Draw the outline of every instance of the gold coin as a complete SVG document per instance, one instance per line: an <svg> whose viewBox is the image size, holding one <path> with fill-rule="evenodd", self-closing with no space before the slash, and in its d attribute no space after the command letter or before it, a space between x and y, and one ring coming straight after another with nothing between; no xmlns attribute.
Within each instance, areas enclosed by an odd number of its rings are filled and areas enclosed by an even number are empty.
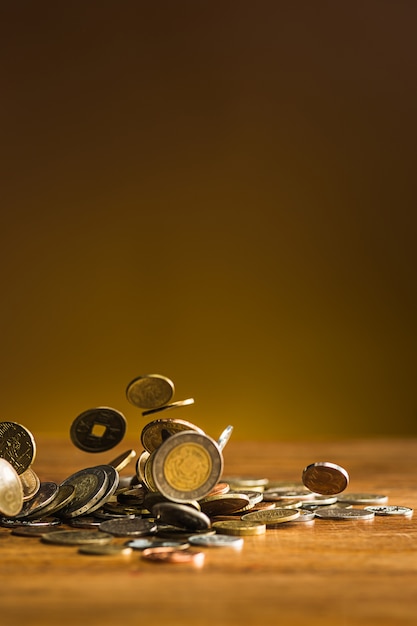
<svg viewBox="0 0 417 626"><path fill-rule="evenodd" d="M258 511L247 513L241 517L243 521L252 521L266 524L267 527L281 523L291 521L299 517L301 511L294 509L273 508L275 509Z"/></svg>
<svg viewBox="0 0 417 626"><path fill-rule="evenodd" d="M3 458L10 463L19 475L28 469L35 459L36 447L35 441L30 431L20 424L13 422L0 422L0 458Z"/></svg>
<svg viewBox="0 0 417 626"><path fill-rule="evenodd" d="M161 444L154 454L152 465L152 471L153 481L158 491L168 499L180 502L185 502L191 500L199 500L207 495L217 483L221 475L223 467L223 458L220 450L216 442L206 435L193 431L183 431L171 436Z"/></svg>
<svg viewBox="0 0 417 626"><path fill-rule="evenodd" d="M127 385L126 392L126 396L129 402L135 406L146 409L155 409L168 403L174 395L174 384L170 379L164 376L156 374L149 374L140 376L134 379Z"/></svg>
<svg viewBox="0 0 417 626"><path fill-rule="evenodd" d="M40 479L30 466L29 468L20 475L20 479L22 484L23 492L23 502L29 500L36 495L40 487Z"/></svg>
<svg viewBox="0 0 417 626"><path fill-rule="evenodd" d="M78 552L81 554L93 555L108 556L124 556L132 554L132 548L128 546L120 544L111 544L97 545L91 544L79 548Z"/></svg>
<svg viewBox="0 0 417 626"><path fill-rule="evenodd" d="M212 523L212 528L221 534L244 536L265 534L266 530L266 526L264 523L247 520L232 520L228 521L217 521Z"/></svg>
<svg viewBox="0 0 417 626"><path fill-rule="evenodd" d="M164 418L166 419L160 419L149 422L143 429L141 435L141 441L145 450L152 452L158 448L161 444L171 436L179 432L186 431L194 431L204 435L205 434L203 430L191 423L185 420Z"/></svg>
<svg viewBox="0 0 417 626"><path fill-rule="evenodd" d="M136 457L136 451L132 449L124 452L119 455L114 459L107 464L112 466L119 472L127 466L132 459Z"/></svg>

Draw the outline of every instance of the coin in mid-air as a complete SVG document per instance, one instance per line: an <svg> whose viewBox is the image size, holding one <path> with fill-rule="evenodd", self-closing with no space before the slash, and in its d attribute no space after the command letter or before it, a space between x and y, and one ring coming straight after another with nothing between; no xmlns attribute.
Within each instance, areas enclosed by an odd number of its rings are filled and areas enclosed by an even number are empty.
<svg viewBox="0 0 417 626"><path fill-rule="evenodd" d="M194 398L189 398L184 400L180 401L173 402L156 408L147 410L142 412L142 416L146 416L157 413L175 408L179 408L190 405L194 404Z"/></svg>
<svg viewBox="0 0 417 626"><path fill-rule="evenodd" d="M12 465L19 475L26 471L34 461L36 452L36 445L33 436L29 430L20 424L13 422L4 421L0 423L0 457L6 460Z"/></svg>
<svg viewBox="0 0 417 626"><path fill-rule="evenodd" d="M152 468L153 481L158 491L168 499L179 502L185 502L202 498L208 494L217 483L221 475L223 467L223 458L217 443L207 435L188 430L174 434L164 441L154 453Z"/></svg>
<svg viewBox="0 0 417 626"><path fill-rule="evenodd" d="M23 503L23 490L19 475L10 462L3 458L0 458L0 513L7 517L12 517L16 515L21 511Z"/></svg>
<svg viewBox="0 0 417 626"><path fill-rule="evenodd" d="M184 420L179 419L161 418L152 421L145 425L141 433L141 442L145 450L151 453L155 450L167 439L171 436L179 432L192 430L201 434L205 434L203 430L192 423Z"/></svg>
<svg viewBox="0 0 417 626"><path fill-rule="evenodd" d="M303 471L302 476L303 484L312 492L324 495L334 495L342 492L348 486L349 478L347 471L340 466L329 462L317 462L307 466Z"/></svg>
<svg viewBox="0 0 417 626"><path fill-rule="evenodd" d="M136 377L127 385L126 392L127 400L136 407L147 409L156 409L170 402L174 394L174 383L167 377L157 374L149 374Z"/></svg>
<svg viewBox="0 0 417 626"><path fill-rule="evenodd" d="M84 451L89 452L101 452L106 451L116 446L123 439L126 428L126 420L124 416L120 411L107 407L96 407L85 411L76 417L71 426L70 433L71 440L75 446Z"/></svg>

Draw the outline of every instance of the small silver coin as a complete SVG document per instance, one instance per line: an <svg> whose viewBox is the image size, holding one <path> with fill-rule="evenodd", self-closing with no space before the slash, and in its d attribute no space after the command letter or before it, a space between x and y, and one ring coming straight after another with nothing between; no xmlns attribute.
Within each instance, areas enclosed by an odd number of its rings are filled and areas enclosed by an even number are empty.
<svg viewBox="0 0 417 626"><path fill-rule="evenodd" d="M409 517L413 515L413 509L408 507L402 506L396 506L390 505L392 506L368 506L364 507L366 511L372 512L374 514L378 516L405 516Z"/></svg>
<svg viewBox="0 0 417 626"><path fill-rule="evenodd" d="M71 426L70 433L71 440L75 446L84 451L94 453L106 451L120 443L124 436L126 428L126 420L124 416L121 412L109 407L97 407L85 411L76 417Z"/></svg>
<svg viewBox="0 0 417 626"><path fill-rule="evenodd" d="M233 431L233 427L232 425L228 425L222 432L220 435L217 443L221 451L223 451L231 436Z"/></svg>
<svg viewBox="0 0 417 626"><path fill-rule="evenodd" d="M193 535L189 537L189 541L192 545L196 545L206 547L229 547L239 549L243 547L244 541L243 537L234 536L232 535L217 534L213 535Z"/></svg>
<svg viewBox="0 0 417 626"><path fill-rule="evenodd" d="M349 509L331 508L327 508L323 507L315 511L315 515L321 519L344 520L368 520L373 519L375 513L368 510L362 509Z"/></svg>

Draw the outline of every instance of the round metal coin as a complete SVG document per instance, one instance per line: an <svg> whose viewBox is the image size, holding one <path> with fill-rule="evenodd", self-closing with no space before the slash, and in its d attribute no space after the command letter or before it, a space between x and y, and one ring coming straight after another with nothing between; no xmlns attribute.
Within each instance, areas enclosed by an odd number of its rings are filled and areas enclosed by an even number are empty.
<svg viewBox="0 0 417 626"><path fill-rule="evenodd" d="M31 499L34 495L35 496L40 487L40 479L30 466L29 468L20 475L20 479L22 484L23 492L23 500L24 502Z"/></svg>
<svg viewBox="0 0 417 626"><path fill-rule="evenodd" d="M204 513L197 510L193 507L184 504L180 504L172 502L158 502L152 508L152 514L164 523L180 528L192 531L197 531L209 529L211 524L208 516Z"/></svg>
<svg viewBox="0 0 417 626"><path fill-rule="evenodd" d="M93 467L78 471L66 479L60 484L64 485L69 484L75 486L75 493L70 503L61 510L61 516L70 518L85 514L99 501L106 491L109 481L108 475L102 467Z"/></svg>
<svg viewBox="0 0 417 626"><path fill-rule="evenodd" d="M325 462L317 462L308 466L303 470L302 477L303 484L311 491L319 494L328 495L334 495L340 493L348 486L349 480L349 476L345 469L340 466L333 463Z"/></svg>
<svg viewBox="0 0 417 626"><path fill-rule="evenodd" d="M342 494L337 497L338 502L346 503L351 504L380 504L384 503L388 501L388 496L380 494L356 493L345 493L347 494Z"/></svg>
<svg viewBox="0 0 417 626"><path fill-rule="evenodd" d="M368 506L364 507L366 511L372 512L374 514L378 516L413 516L413 509L408 507L402 506L396 506L390 505L392 506Z"/></svg>
<svg viewBox="0 0 417 626"><path fill-rule="evenodd" d="M222 534L242 536L248 536L265 534L266 530L266 526L265 523L247 520L226 520L224 521L219 521L213 522L212 527L218 534Z"/></svg>
<svg viewBox="0 0 417 626"><path fill-rule="evenodd" d="M118 518L120 519L108 520L104 521L99 525L99 529L104 532L109 533L114 536L119 537L139 537L155 533L157 529L156 523L148 519L137 518L127 519Z"/></svg>
<svg viewBox="0 0 417 626"><path fill-rule="evenodd" d="M134 379L127 385L126 392L126 396L128 401L135 406L146 409L155 409L170 402L174 394L174 383L168 378L164 376L156 374L149 374L140 376Z"/></svg>
<svg viewBox="0 0 417 626"><path fill-rule="evenodd" d="M157 449L165 441L171 436L183 431L194 431L204 435L205 433L200 428L188 421L177 419L166 419L159 419L148 423L143 429L141 435L141 443L147 452L151 453Z"/></svg>
<svg viewBox="0 0 417 626"><path fill-rule="evenodd" d="M159 446L155 452L152 467L152 473L153 481L158 491L171 500L179 502L185 502L191 500L198 500L206 496L218 482L223 468L223 458L220 450L216 442L206 435L193 431L183 431L171 436Z"/></svg>
<svg viewBox="0 0 417 626"><path fill-rule="evenodd" d="M75 446L84 451L93 453L107 451L120 443L124 436L126 428L126 419L122 413L114 409L107 407L97 407L85 411L76 417L71 426L70 433L71 439Z"/></svg>
<svg viewBox="0 0 417 626"><path fill-rule="evenodd" d="M0 458L0 514L12 517L20 513L23 505L23 490L20 478L16 470L10 462L4 458Z"/></svg>
<svg viewBox="0 0 417 626"><path fill-rule="evenodd" d="M189 542L194 545L198 545L204 547L231 547L237 549L242 548L244 541L242 537L224 534L216 534L214 535L193 535L189 537Z"/></svg>
<svg viewBox="0 0 417 626"><path fill-rule="evenodd" d="M112 544L105 544L103 545L87 545L79 548L78 552L81 554L103 556L124 556L132 554L132 549L128 546L124 545Z"/></svg>
<svg viewBox="0 0 417 626"><path fill-rule="evenodd" d="M243 521L249 521L262 523L269 527L278 524L291 521L300 517L300 511L297 509L291 509L275 508L273 509L246 513L242 518Z"/></svg>
<svg viewBox="0 0 417 626"><path fill-rule="evenodd" d="M26 471L33 462L35 458L36 450L36 446L34 438L30 431L18 423L5 421L0 423L0 457L8 461L13 467L19 475Z"/></svg>
<svg viewBox="0 0 417 626"><path fill-rule="evenodd" d="M362 509L349 509L331 508L327 508L323 507L315 511L316 517L323 519L346 520L369 520L374 518L374 513L368 510Z"/></svg>
<svg viewBox="0 0 417 626"><path fill-rule="evenodd" d="M142 416L146 416L164 411L171 409L178 408L194 404L194 398L189 398L184 400L175 402L156 408L147 410L142 412Z"/></svg>
<svg viewBox="0 0 417 626"><path fill-rule="evenodd" d="M180 564L189 563L198 566L202 566L206 555L202 552L193 552L186 550L178 550L174 548L164 547L156 547L154 548L148 548L142 551L142 558L154 562L160 562Z"/></svg>
<svg viewBox="0 0 417 626"><path fill-rule="evenodd" d="M61 530L45 534L40 538L43 542L48 543L64 545L98 544L103 544L111 542L113 538L111 535L100 531L90 530Z"/></svg>
<svg viewBox="0 0 417 626"><path fill-rule="evenodd" d="M40 516L44 514L42 513L46 506L50 504L56 496L58 492L58 485L54 482L42 482L39 489L34 497L26 502L24 504L20 513L16 517L19 519L31 516Z"/></svg>

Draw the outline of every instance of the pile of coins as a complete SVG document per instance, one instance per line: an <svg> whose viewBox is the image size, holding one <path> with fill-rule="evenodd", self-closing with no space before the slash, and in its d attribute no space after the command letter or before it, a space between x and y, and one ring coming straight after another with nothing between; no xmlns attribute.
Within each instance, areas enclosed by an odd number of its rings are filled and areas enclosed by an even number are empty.
<svg viewBox="0 0 417 626"><path fill-rule="evenodd" d="M137 456L135 450L128 450L108 463L81 469L60 483L40 481L32 467L36 451L35 440L26 427L14 422L0 422L0 525L19 535L40 537L46 543L78 546L81 554L125 555L140 549L143 558L155 562L203 564L205 555L198 547L242 547L245 536L262 534L283 524L313 524L315 519L368 520L376 515L393 516L412 516L412 509L402 506L387 506L387 496L376 494L343 493L349 485L349 476L344 468L329 462L316 462L304 468L300 482L289 484L274 482L262 477L223 477L223 451L233 431L233 426L227 426L216 441L193 423L181 419L157 417L142 428L140 439L143 449L137 458L134 475L120 477L120 472ZM71 440L76 447L90 453L108 451L121 442L126 430L126 420L122 413L110 407L97 407L83 412L73 421L70 431ZM146 416L193 404L194 399L172 402L175 387L169 378L156 374L138 376L126 388L126 398Z"/></svg>

